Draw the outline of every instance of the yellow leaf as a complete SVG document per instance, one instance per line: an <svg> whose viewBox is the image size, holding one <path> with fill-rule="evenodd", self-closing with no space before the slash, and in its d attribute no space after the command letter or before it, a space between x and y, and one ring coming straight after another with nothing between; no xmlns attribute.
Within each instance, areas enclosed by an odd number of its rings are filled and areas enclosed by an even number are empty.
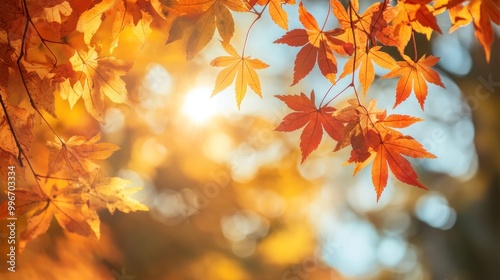
<svg viewBox="0 0 500 280"><path fill-rule="evenodd" d="M75 72L79 73L79 80L73 86L73 97L67 99L70 100L70 105L75 103L79 96L83 97L87 111L97 120L103 122L104 104L104 95L106 95L109 99L115 103L124 103L127 99L127 90L124 82L121 78L131 68L131 64L119 59L112 57L98 58L98 54L93 46L88 52L77 52L70 58L70 62Z"/></svg>
<svg viewBox="0 0 500 280"><path fill-rule="evenodd" d="M229 86L233 82L236 76L236 82L235 87L237 104L239 109L242 100L245 96L247 87L248 85L258 96L262 97L260 81L255 69L263 69L268 67L267 64L258 59L253 59L249 56L243 57L238 54L234 48L234 47L227 43L221 42L223 47L227 53L232 56L224 56L218 57L211 61L211 66L223 67L227 67L218 74L212 96L218 93Z"/></svg>
<svg viewBox="0 0 500 280"><path fill-rule="evenodd" d="M138 211L149 211L148 207L139 202L134 199L130 198L131 195L141 190L143 187L132 187L130 186L132 182L116 177L109 178L107 177L100 177L95 180L93 184L90 188L90 204L93 209L100 209L107 208L112 215L116 209L124 213L128 213Z"/></svg>
<svg viewBox="0 0 500 280"><path fill-rule="evenodd" d="M84 40L86 44L89 44L92 38L99 28L102 22L102 14L111 8L118 0L103 0L103 1L81 14L76 27L76 30L84 34Z"/></svg>

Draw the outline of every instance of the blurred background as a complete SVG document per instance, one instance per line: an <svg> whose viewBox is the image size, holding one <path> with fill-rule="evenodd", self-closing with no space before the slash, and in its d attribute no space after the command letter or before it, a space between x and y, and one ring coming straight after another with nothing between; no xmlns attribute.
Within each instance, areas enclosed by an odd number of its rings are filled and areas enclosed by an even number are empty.
<svg viewBox="0 0 500 280"><path fill-rule="evenodd" d="M348 151L332 152L335 142L324 139L318 150L312 153L305 163L300 164L299 133L280 133L273 130L290 110L273 95L309 93L314 89L319 101L331 84L315 69L298 85L290 87L294 59L298 49L270 43L285 33L273 24L267 14L251 30L246 53L269 64L269 69L260 70L263 99L249 91L238 112L232 86L210 99L215 78L220 68L210 67L209 62L217 56L224 55L216 36L206 48L190 62L185 61L184 40L164 46L171 20L156 26L146 44L140 44L129 29L122 32L114 55L135 60L134 65L126 80L133 106L114 106L106 109L106 125L98 125L91 119L83 119L85 107L79 103L73 111L59 110L58 128L89 135L102 131L104 140L122 147L106 164L110 174L128 179L145 188L134 197L150 207L149 212L127 214L102 212L102 237L98 243L63 232L54 221L49 232L30 243L18 261L18 273L2 274L2 279L108 279L251 280L417 279L463 280L468 279L500 279L500 123L500 41L495 39L490 64L486 63L483 49L477 42L471 24L451 34L436 35L430 42L418 35L419 56L425 53L441 57L437 69L447 89L431 85L423 112L413 95L393 111L396 79L376 80L364 100L377 99L378 107L396 113L421 117L426 120L403 131L422 143L437 159L412 161L427 191L411 187L391 178L378 203L368 168L353 177L353 166L342 166L349 156ZM237 26L243 30L235 33L232 44L241 52L245 32L255 16L234 14ZM321 22L326 16L325 2L306 0L305 5ZM299 28L296 6L286 7L291 20L290 29ZM442 30L449 30L449 19L446 12L438 17ZM332 104L337 107L351 97L352 92L345 92ZM344 88L351 81L349 76L332 89L332 94ZM371 1L363 1L361 11L369 6ZM347 59L339 58L340 70ZM60 100L59 108L67 108L67 104ZM377 69L377 75L386 74L382 69Z"/></svg>

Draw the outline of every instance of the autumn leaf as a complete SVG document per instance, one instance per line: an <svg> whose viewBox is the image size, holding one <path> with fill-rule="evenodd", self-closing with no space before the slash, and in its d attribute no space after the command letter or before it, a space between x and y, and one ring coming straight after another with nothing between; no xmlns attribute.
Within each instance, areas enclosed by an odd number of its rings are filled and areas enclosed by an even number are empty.
<svg viewBox="0 0 500 280"><path fill-rule="evenodd" d="M390 24L395 14L393 8L388 6L387 1L374 3L374 4L367 8L363 14L359 13L359 4L358 0L349 1L350 5L346 10L339 0L331 0L330 2L333 8L333 13L338 20L342 29L346 31L338 38L344 41L357 46L359 50L365 49L368 41L372 42L373 45L376 45L376 40L387 46L396 46L398 42L394 35L394 27ZM354 36L353 33L353 27L354 29Z"/></svg>
<svg viewBox="0 0 500 280"><path fill-rule="evenodd" d="M72 67L78 78L76 81L70 81L72 87L72 91L67 91L62 94L63 99L69 100L71 108L81 98L84 100L87 111L97 120L103 122L104 104L104 96L107 96L113 103L125 103L127 100L127 90L124 82L120 77L126 74L131 67L131 64L119 59L112 57L99 58L98 53L93 46L86 52L75 52L70 61ZM75 73L69 71L69 76L75 78Z"/></svg>
<svg viewBox="0 0 500 280"><path fill-rule="evenodd" d="M253 4L251 0L250 3L252 6L256 4L263 6L268 6L269 14L274 23L283 29L288 30L288 13L284 10L283 5L293 5L297 2L294 0L257 0L259 1L254 0L256 3Z"/></svg>
<svg viewBox="0 0 500 280"><path fill-rule="evenodd" d="M422 120L423 119L406 115L405 115L393 114L395 115L390 115L385 118L382 120L377 122L377 124L380 124L384 126L395 128L404 128L409 126L415 123L422 121Z"/></svg>
<svg viewBox="0 0 500 280"><path fill-rule="evenodd" d="M125 28L130 27L133 33L137 38L144 45L146 40L152 32L151 25L154 19L164 19L161 5L158 0L149 1L147 0L103 0L103 1L88 8L81 14L76 25L76 30L84 34L84 43L90 44L94 36L102 26L111 25L111 29L110 52L112 53L118 43L119 35Z"/></svg>
<svg viewBox="0 0 500 280"><path fill-rule="evenodd" d="M394 59L388 54L380 50L381 46L375 46L368 51L356 56L355 69L360 68L358 72L360 82L362 86L364 95L366 93L373 82L375 77L374 63L384 68L389 69L396 67L396 63ZM339 78L342 78L351 73L353 73L353 67L355 56L352 56L346 63L343 71Z"/></svg>
<svg viewBox="0 0 500 280"><path fill-rule="evenodd" d="M84 40L86 44L89 44L94 35L100 27L103 20L103 13L111 9L114 5L121 1L113 0L104 0L97 4L96 4L91 8L82 13L79 18L78 22L76 26L76 30L84 34Z"/></svg>
<svg viewBox="0 0 500 280"><path fill-rule="evenodd" d="M344 41L356 46L360 47L366 45L366 35L363 31L358 28L354 28L355 35L353 37L353 27L356 27L355 24L359 18L359 12L358 14L359 4L358 0L349 1L349 5L346 11L346 9L339 0L331 0L330 4L332 7L333 14L337 19L341 27L345 32L339 36ZM351 24L351 19L354 21ZM354 13L351 12L353 9Z"/></svg>
<svg viewBox="0 0 500 280"><path fill-rule="evenodd" d="M500 25L500 3L498 0L468 1L467 6L461 3L465 1L454 1L436 1L440 3L435 3L435 7L445 7L449 9L450 17L452 24L450 31L451 32L461 27L473 22L476 37L483 48L485 52L487 61L489 62L491 54L491 49L494 39L494 32L492 22L497 25Z"/></svg>
<svg viewBox="0 0 500 280"><path fill-rule="evenodd" d="M346 125L342 133L343 137L338 142L334 149L334 152L342 149L348 146L352 146L351 156L344 164L356 164L353 175L356 175L358 172L369 164L369 160L372 155L372 147L369 140L370 139L369 135L380 133L375 129L375 125L386 117L386 111L376 108L376 100L371 100L366 107L359 103L358 99L350 99L348 102L349 106L334 112L334 118Z"/></svg>
<svg viewBox="0 0 500 280"><path fill-rule="evenodd" d="M396 90L396 99L394 107L395 107L408 98L413 89L423 111L426 97L427 97L428 89L427 82L435 84L444 88L444 85L441 81L439 74L434 70L431 67L435 65L440 59L436 57L423 55L416 63L407 56L403 54L404 61L397 62L398 67L385 75L381 78L390 78L401 77L398 82Z"/></svg>
<svg viewBox="0 0 500 280"><path fill-rule="evenodd" d="M493 26L492 28L491 22L495 23L496 25L500 25L500 2L497 0L485 0L481 1L471 1L470 6L470 10L474 17L474 24L475 34L478 40L483 47L486 54L486 60L489 62L491 54L491 47L493 43L494 37Z"/></svg>
<svg viewBox="0 0 500 280"><path fill-rule="evenodd" d="M442 32L437 22L437 20L434 14L434 8L427 4L431 1L399 1L397 5L393 8L395 15L392 21L394 27L395 37L398 42L397 46L400 53L404 55L404 50L411 37L413 31L426 35L426 36L429 41L433 31L440 33Z"/></svg>
<svg viewBox="0 0 500 280"><path fill-rule="evenodd" d="M313 68L317 61L321 73L332 83L335 83L335 78L337 71L337 64L336 59L333 53L332 44L334 44L348 48L344 42L334 37L343 33L343 29L336 29L325 31L319 27L314 16L307 11L302 2L299 2L299 20L306 29L295 29L288 32L273 43L285 44L296 47L302 46L296 57L294 64L294 73L292 86L296 84L306 76Z"/></svg>
<svg viewBox="0 0 500 280"><path fill-rule="evenodd" d="M417 175L415 171L408 160L403 157L403 155L415 158L435 158L435 156L424 149L423 146L410 136L394 136L387 133L383 140L378 139L379 144L374 147L376 155L373 161L372 170L372 181L374 185L378 200L387 184L388 176L388 166L396 178L401 182L421 188L426 189L424 185L418 181Z"/></svg>
<svg viewBox="0 0 500 280"><path fill-rule="evenodd" d="M389 168L397 179L404 183L425 189L425 187L419 182L416 174L410 163L402 156L407 156L415 158L435 158L435 156L424 149L420 143L411 137L404 135L394 128L404 128L421 121L421 119L405 115L396 114L387 116L386 110L377 109L375 100L370 101L368 108L362 105L355 99L347 101L351 104L347 107L334 113L334 117L345 124L344 133L344 138L340 140L334 151L337 151L350 145L352 147L351 156L345 164L355 163L354 175L373 162L372 167L372 180L374 185L378 200L387 184Z"/></svg>
<svg viewBox="0 0 500 280"><path fill-rule="evenodd" d="M302 131L300 145L302 156L301 162L304 162L311 152L317 148L322 140L323 128L331 138L338 141L342 138L343 124L332 116L333 112L337 109L329 106L324 106L318 109L315 104L315 95L313 90L309 99L303 92L301 95L276 95L276 97L284 102L291 109L295 111L287 115L276 129L277 131L288 132L294 131L305 126L304 130Z"/></svg>
<svg viewBox="0 0 500 280"><path fill-rule="evenodd" d="M17 217L27 215L27 224L26 229L20 234L19 249L21 252L28 242L34 239L48 230L53 216L55 217L61 227L69 232L75 233L95 240L99 239L100 233L99 224L100 226L99 218L96 212L88 208L86 200L82 195L80 186L71 184L60 188L54 184L46 193L38 189L32 190L20 189L16 190L16 213ZM8 217L7 211L0 211L0 219L4 219ZM7 209L7 201L3 201L1 209Z"/></svg>
<svg viewBox="0 0 500 280"><path fill-rule="evenodd" d="M118 44L119 35L121 31L128 27L131 28L132 32L143 46L146 42L146 40L152 32L151 24L155 18L165 18L161 13L161 5L157 0L153 1L143 0L123 0L114 5L112 12L108 12L109 16L114 16L111 30L111 34L115 37L111 45L111 53Z"/></svg>
<svg viewBox="0 0 500 280"><path fill-rule="evenodd" d="M20 236L19 247L20 252L25 248L26 244L48 230L53 216L57 221L64 230L95 240L100 238L100 220L96 211L105 207L113 214L116 209L125 213L137 211L148 211L147 207L133 199L128 197L142 188L129 187L130 182L119 178L98 177L91 186L82 177L77 181L59 181L57 185L49 183L32 189L16 189L16 218L25 217L27 224ZM9 213L6 200L0 206L0 221L13 216Z"/></svg>
<svg viewBox="0 0 500 280"><path fill-rule="evenodd" d="M232 45L222 42L221 43L224 49L231 56L221 56L214 59L210 62L210 66L225 67L217 76L214 88L212 92L212 97L232 84L236 78L235 86L237 107L240 108L241 102L246 95L247 85L260 97L262 97L260 81L255 69L263 69L268 67L268 65L258 59L254 59L249 56L244 57L239 55Z"/></svg>
<svg viewBox="0 0 500 280"><path fill-rule="evenodd" d="M97 176L97 177L89 187L90 205L92 208L97 210L102 209L108 209L111 214L114 214L115 210L118 210L124 213L128 213L138 211L148 211L148 207L133 199L129 196L141 190L143 187L130 187L131 183L130 181L115 177L110 178Z"/></svg>
<svg viewBox="0 0 500 280"><path fill-rule="evenodd" d="M192 27L192 30L187 43L186 54L187 59L190 60L210 42L214 35L216 27L224 43L228 43L234 34L234 20L231 14L230 10L237 12L245 12L249 10L250 6L246 1L238 0L179 0L172 5L172 8L183 15L174 21L169 32L169 38L166 44L173 42L181 38L185 30Z"/></svg>
<svg viewBox="0 0 500 280"><path fill-rule="evenodd" d="M119 147L113 144L103 142L97 143L100 139L100 134L97 134L91 138L89 138L82 136L73 136L66 141L56 137L54 142L50 141L46 143L49 150L49 174L53 174L63 170L76 177L86 175L90 172L94 171L100 167L94 162L97 160L104 160L111 156L113 152L119 149Z"/></svg>

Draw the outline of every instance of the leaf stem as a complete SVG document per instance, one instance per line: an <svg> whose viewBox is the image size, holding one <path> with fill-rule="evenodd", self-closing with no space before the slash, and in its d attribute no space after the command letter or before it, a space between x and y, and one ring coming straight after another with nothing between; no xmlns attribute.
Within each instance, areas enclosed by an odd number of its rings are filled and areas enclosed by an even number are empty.
<svg viewBox="0 0 500 280"><path fill-rule="evenodd" d="M269 4L271 0L269 0L260 12L256 13L257 17L254 20L250 25L246 33L243 46L241 57L244 58L244 56L248 40L250 32L252 29L255 23L261 18L263 13Z"/></svg>
<svg viewBox="0 0 500 280"><path fill-rule="evenodd" d="M417 46L416 43L414 31L412 29L412 38L414 50L414 61L417 62L418 60Z"/></svg>
<svg viewBox="0 0 500 280"><path fill-rule="evenodd" d="M349 14L350 22L353 38L354 49L353 56L353 69L352 78L350 86L352 86L357 100L360 105L361 105L360 99L356 89L354 81L356 69L357 51L357 45L355 31L355 27L353 21L352 13L355 12L353 7L352 4L351 0L349 2Z"/></svg>

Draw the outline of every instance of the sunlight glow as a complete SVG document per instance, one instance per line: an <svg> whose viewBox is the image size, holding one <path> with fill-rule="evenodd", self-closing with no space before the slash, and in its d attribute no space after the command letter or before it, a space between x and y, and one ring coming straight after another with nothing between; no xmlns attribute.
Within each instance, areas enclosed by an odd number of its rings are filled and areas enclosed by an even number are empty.
<svg viewBox="0 0 500 280"><path fill-rule="evenodd" d="M200 124L206 123L207 121L217 113L216 106L216 101L210 97L211 89L207 87L196 87L187 93L182 106L182 111L193 123Z"/></svg>

